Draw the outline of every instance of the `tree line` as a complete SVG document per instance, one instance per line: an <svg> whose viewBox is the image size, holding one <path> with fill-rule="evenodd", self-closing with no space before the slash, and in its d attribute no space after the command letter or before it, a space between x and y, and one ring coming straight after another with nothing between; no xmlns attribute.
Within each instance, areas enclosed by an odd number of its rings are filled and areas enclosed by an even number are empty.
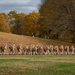
<svg viewBox="0 0 75 75"><path fill-rule="evenodd" d="M37 36L38 30L38 25L39 13L35 12L32 12L28 14L22 13L18 13L15 11L11 11L7 14L3 13L0 13L0 31L5 32L10 32L15 34L24 35L33 36Z"/></svg>
<svg viewBox="0 0 75 75"><path fill-rule="evenodd" d="M33 36L46 38L51 39L56 39L61 40L59 39L63 40L67 41L67 40L72 42L75 43L75 0L41 0L41 4L39 10L39 12L34 12L34 11L29 13L29 14L22 13L18 13L15 11L10 11L8 14L4 13L0 13L0 31L5 32L10 32L16 34L22 35Z"/></svg>

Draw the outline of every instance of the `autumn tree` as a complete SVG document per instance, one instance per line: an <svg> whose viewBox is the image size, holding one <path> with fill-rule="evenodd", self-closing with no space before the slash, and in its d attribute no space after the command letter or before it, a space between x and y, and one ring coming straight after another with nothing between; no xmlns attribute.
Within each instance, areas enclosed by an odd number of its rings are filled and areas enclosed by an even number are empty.
<svg viewBox="0 0 75 75"><path fill-rule="evenodd" d="M10 30L8 20L8 16L4 13L0 13L0 31L5 32L10 32Z"/></svg>
<svg viewBox="0 0 75 75"><path fill-rule="evenodd" d="M9 15L10 22L11 32L16 34L25 35L33 36L37 36L38 30L38 25L39 13L35 12L32 12L26 15L27 14L22 13L18 13L15 11L10 11L8 15Z"/></svg>
<svg viewBox="0 0 75 75"><path fill-rule="evenodd" d="M42 4L39 10L40 14L40 21L39 21L41 25L42 29L43 27L43 32L45 32L45 34L43 34L51 37L51 33L54 34L56 34L58 38L62 33L68 32L66 31L72 32L73 38L72 40L75 44L75 12L74 14L75 10L75 6L74 8L75 2L75 0L42 0Z"/></svg>
<svg viewBox="0 0 75 75"><path fill-rule="evenodd" d="M25 16L25 14L23 13L18 13L15 11L10 11L8 15L9 17L10 22L11 32L17 34L21 34L22 36L23 32L23 19Z"/></svg>
<svg viewBox="0 0 75 75"><path fill-rule="evenodd" d="M24 34L27 35L37 36L38 29L38 25L39 13L35 12L33 12L29 13L29 14L25 16L23 23L24 27Z"/></svg>

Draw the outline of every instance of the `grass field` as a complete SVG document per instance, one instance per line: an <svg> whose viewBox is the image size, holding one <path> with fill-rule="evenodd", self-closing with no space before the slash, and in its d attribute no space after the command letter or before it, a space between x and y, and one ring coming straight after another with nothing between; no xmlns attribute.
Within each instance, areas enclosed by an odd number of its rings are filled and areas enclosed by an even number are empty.
<svg viewBox="0 0 75 75"><path fill-rule="evenodd" d="M1 56L0 57L0 75L75 75L75 55L44 55L46 56L42 55L32 55L34 56L29 55L25 56L26 55L3 55Z"/></svg>
<svg viewBox="0 0 75 75"><path fill-rule="evenodd" d="M19 45L17 44L28 45L35 44L35 45L39 44L40 45L45 45L49 44L58 45L74 45L75 47L75 44L67 42L60 41L56 40L47 39L35 37L27 36L17 35L9 33L6 33L0 32L0 45L6 44L11 45L9 44L14 44Z"/></svg>
<svg viewBox="0 0 75 75"><path fill-rule="evenodd" d="M0 75L75 75L75 55L32 55L34 56L29 55L25 56L26 55L0 55ZM75 47L75 44L61 41L54 40L48 39L39 38L35 37L26 36L16 35L9 33L4 33L0 32L0 45L6 44L11 45L9 44L14 44L19 45L17 44L28 45L34 44L37 45L37 44L42 45L50 44L57 45L74 45Z"/></svg>

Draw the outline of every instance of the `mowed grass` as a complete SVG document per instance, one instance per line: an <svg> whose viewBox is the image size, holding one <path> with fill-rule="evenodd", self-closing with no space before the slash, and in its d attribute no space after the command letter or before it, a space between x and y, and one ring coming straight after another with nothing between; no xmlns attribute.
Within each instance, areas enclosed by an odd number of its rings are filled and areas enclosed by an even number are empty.
<svg viewBox="0 0 75 75"><path fill-rule="evenodd" d="M29 55L25 56L27 55L4 55L0 56L0 75L75 75L75 55L32 55L34 56Z"/></svg>

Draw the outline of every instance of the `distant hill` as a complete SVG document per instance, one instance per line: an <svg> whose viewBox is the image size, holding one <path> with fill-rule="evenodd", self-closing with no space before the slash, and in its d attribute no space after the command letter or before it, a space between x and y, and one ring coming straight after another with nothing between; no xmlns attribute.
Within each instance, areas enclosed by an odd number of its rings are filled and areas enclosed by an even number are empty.
<svg viewBox="0 0 75 75"><path fill-rule="evenodd" d="M11 45L9 44L14 44L19 45L17 44L29 45L33 44L38 45L36 44L43 45L47 45L45 44L49 45L47 44L60 45L75 45L75 44L70 43L66 42L59 41L55 40L45 39L35 37L27 36L19 35L8 33L6 33L0 32L0 45L6 44Z"/></svg>

